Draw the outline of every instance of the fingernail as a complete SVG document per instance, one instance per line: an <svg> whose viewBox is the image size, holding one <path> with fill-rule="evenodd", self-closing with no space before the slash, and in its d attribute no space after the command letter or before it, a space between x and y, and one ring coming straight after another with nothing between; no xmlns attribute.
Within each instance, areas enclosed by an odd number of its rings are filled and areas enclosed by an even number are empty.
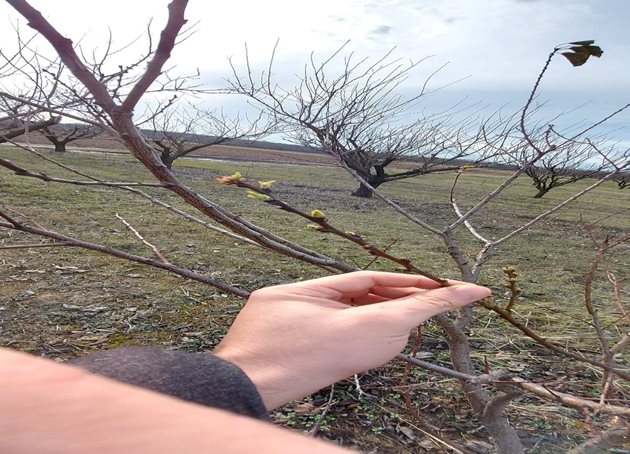
<svg viewBox="0 0 630 454"><path fill-rule="evenodd" d="M487 297L491 295L491 290L485 287L480 286L473 284L462 284L451 287L458 291L462 296L464 296L471 301L476 301L483 298Z"/></svg>

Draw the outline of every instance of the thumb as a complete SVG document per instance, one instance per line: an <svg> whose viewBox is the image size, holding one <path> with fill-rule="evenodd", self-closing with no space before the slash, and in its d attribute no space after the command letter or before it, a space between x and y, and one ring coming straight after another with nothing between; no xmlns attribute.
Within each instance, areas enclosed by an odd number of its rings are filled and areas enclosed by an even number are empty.
<svg viewBox="0 0 630 454"><path fill-rule="evenodd" d="M424 291L405 297L362 307L376 309L381 315L389 319L401 328L410 329L438 314L457 309L481 299L490 296L491 292L488 288L468 283Z"/></svg>

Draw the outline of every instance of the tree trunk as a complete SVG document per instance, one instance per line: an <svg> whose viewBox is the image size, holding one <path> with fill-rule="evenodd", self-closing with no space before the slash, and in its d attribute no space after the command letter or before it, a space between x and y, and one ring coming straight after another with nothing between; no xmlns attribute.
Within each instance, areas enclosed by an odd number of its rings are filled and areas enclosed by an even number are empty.
<svg viewBox="0 0 630 454"><path fill-rule="evenodd" d="M483 424L500 454L524 454L524 448L518 435L511 425L504 411L496 412L490 412L486 411L490 402L489 396L481 385L462 381L461 386L475 414ZM451 360L455 370L471 375L476 374L471 358L470 344L467 335L450 321L446 315L442 314L433 319L445 332L450 351Z"/></svg>
<svg viewBox="0 0 630 454"><path fill-rule="evenodd" d="M523 454L524 448L520 439L505 413L505 407L510 401L505 399L502 404L495 401L496 397L491 398L482 385L461 381L462 389L474 412L486 429L499 453L504 454ZM466 331L473 317L473 308L469 306L463 310L456 320L450 320L445 313L432 318L444 331L450 351L450 356L454 369L469 375L475 375L475 369L471 357L471 346ZM452 232L448 231L442 236L449 254L457 264L465 281L475 283L477 279L473 270L468 263L459 246L453 237Z"/></svg>
<svg viewBox="0 0 630 454"><path fill-rule="evenodd" d="M545 194L549 192L551 188L538 188L538 190L537 194L532 197L534 198L542 198Z"/></svg>
<svg viewBox="0 0 630 454"><path fill-rule="evenodd" d="M352 197L353 196L364 198L371 198L373 194L373 191L369 188L361 184L358 188L351 193Z"/></svg>
<svg viewBox="0 0 630 454"><path fill-rule="evenodd" d="M371 198L373 194L373 190L367 187L360 183L360 186L350 194L353 196L364 198ZM366 177L362 175L362 177L374 188L378 188L383 182L384 184L384 179L372 176L370 177Z"/></svg>
<svg viewBox="0 0 630 454"><path fill-rule="evenodd" d="M168 170L172 169L172 165L174 160L175 159L171 157L170 150L163 150L160 155L160 158L162 162L166 167Z"/></svg>
<svg viewBox="0 0 630 454"><path fill-rule="evenodd" d="M64 153L67 151L66 146L66 142L59 141L55 141L57 142L54 142L55 150L55 152Z"/></svg>

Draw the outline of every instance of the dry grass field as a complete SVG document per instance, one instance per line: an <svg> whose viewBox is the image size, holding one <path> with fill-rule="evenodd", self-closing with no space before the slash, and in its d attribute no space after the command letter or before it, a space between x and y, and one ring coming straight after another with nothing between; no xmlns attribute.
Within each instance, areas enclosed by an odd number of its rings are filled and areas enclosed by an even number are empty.
<svg viewBox="0 0 630 454"><path fill-rule="evenodd" d="M0 345L60 360L95 350L128 345L155 345L189 351L209 351L216 345L245 301L164 272L74 248L0 249ZM309 247L364 267L372 261L361 248L305 228L305 221L246 197L241 189L216 184L215 177L239 171L250 179L276 179L276 195L304 209L321 209L338 227L358 232L382 247L395 242L390 252L412 259L419 267L449 279L459 277L441 242L406 222L376 199L359 199L349 196L356 183L322 155L215 147L202 156L221 160L180 159L175 163L175 175L204 195L246 218ZM38 221L46 227L145 256L151 255L115 217L116 213L126 219L173 262L248 289L320 276L323 271L211 232L121 190L56 184L15 176L3 169L0 173L0 203ZM365 395L358 393L352 380L338 384L327 417L318 420L329 397L327 390L274 412L276 423L307 431L320 421L319 436L373 453L490 452L486 433L479 429L454 381L416 369L402 382L405 365L395 362L359 377ZM515 308L517 315L553 341L568 348L580 348L598 357L598 346L582 303L584 277L595 252L584 225L598 221L593 233L599 238L630 230L630 196L608 183L504 246L490 259L480 281L493 289L497 302L505 298L503 266L515 266L522 293ZM469 335L475 348L474 360L481 368L505 368L533 381L549 379L555 389L597 398L600 377L596 370L559 358L530 341L480 307ZM586 417L573 410L525 396L511 404L509 413L532 453L556 453L565 451L605 424L603 417ZM563 199L588 181L554 190L541 200L532 199L534 190L524 178L471 221L487 236L499 236ZM418 216L440 226L454 218L447 198L451 179L443 175L430 175L383 185L384 192ZM47 156L103 179L125 181L151 181L151 176L127 154L71 151L59 157L46 150ZM502 171L475 170L465 175L458 190L461 205L469 206L506 176ZM630 296L630 245L624 244L611 255L607 266L617 277L625 304ZM608 281L600 274L595 286L598 307L612 338L619 318ZM421 354L435 363L448 365L448 350L438 328L429 323L423 331ZM18 149L0 146L0 155L29 169L64 177L64 172ZM0 246L36 243L41 239L0 229ZM480 245L464 233L457 238L472 255ZM185 206L166 190L150 190L181 209ZM617 396L621 405L629 403L630 389L620 385ZM395 266L378 260L370 269L395 270Z"/></svg>
<svg viewBox="0 0 630 454"><path fill-rule="evenodd" d="M187 157L194 158L201 158L237 161L266 162L270 161L291 164L301 164L334 165L334 161L330 156L320 153L309 153L297 151L286 151L275 149L256 148L222 145L215 145L210 147L194 151ZM77 140L69 144L67 149L100 152L105 151L109 152L128 153L127 149L121 144L112 138L100 137L94 138ZM31 133L26 136L29 142L41 149L53 149L52 144L39 133Z"/></svg>

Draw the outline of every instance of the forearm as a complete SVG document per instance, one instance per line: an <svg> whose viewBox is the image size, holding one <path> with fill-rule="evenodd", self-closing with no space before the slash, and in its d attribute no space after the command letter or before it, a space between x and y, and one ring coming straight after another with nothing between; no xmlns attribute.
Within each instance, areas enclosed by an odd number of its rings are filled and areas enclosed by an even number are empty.
<svg viewBox="0 0 630 454"><path fill-rule="evenodd" d="M23 453L104 453L117 452L162 453L182 452L263 453L341 453L346 451L319 441L307 438L252 419L189 403L89 374L78 369L6 350L0 350L0 362L2 369L0 376L0 452Z"/></svg>

